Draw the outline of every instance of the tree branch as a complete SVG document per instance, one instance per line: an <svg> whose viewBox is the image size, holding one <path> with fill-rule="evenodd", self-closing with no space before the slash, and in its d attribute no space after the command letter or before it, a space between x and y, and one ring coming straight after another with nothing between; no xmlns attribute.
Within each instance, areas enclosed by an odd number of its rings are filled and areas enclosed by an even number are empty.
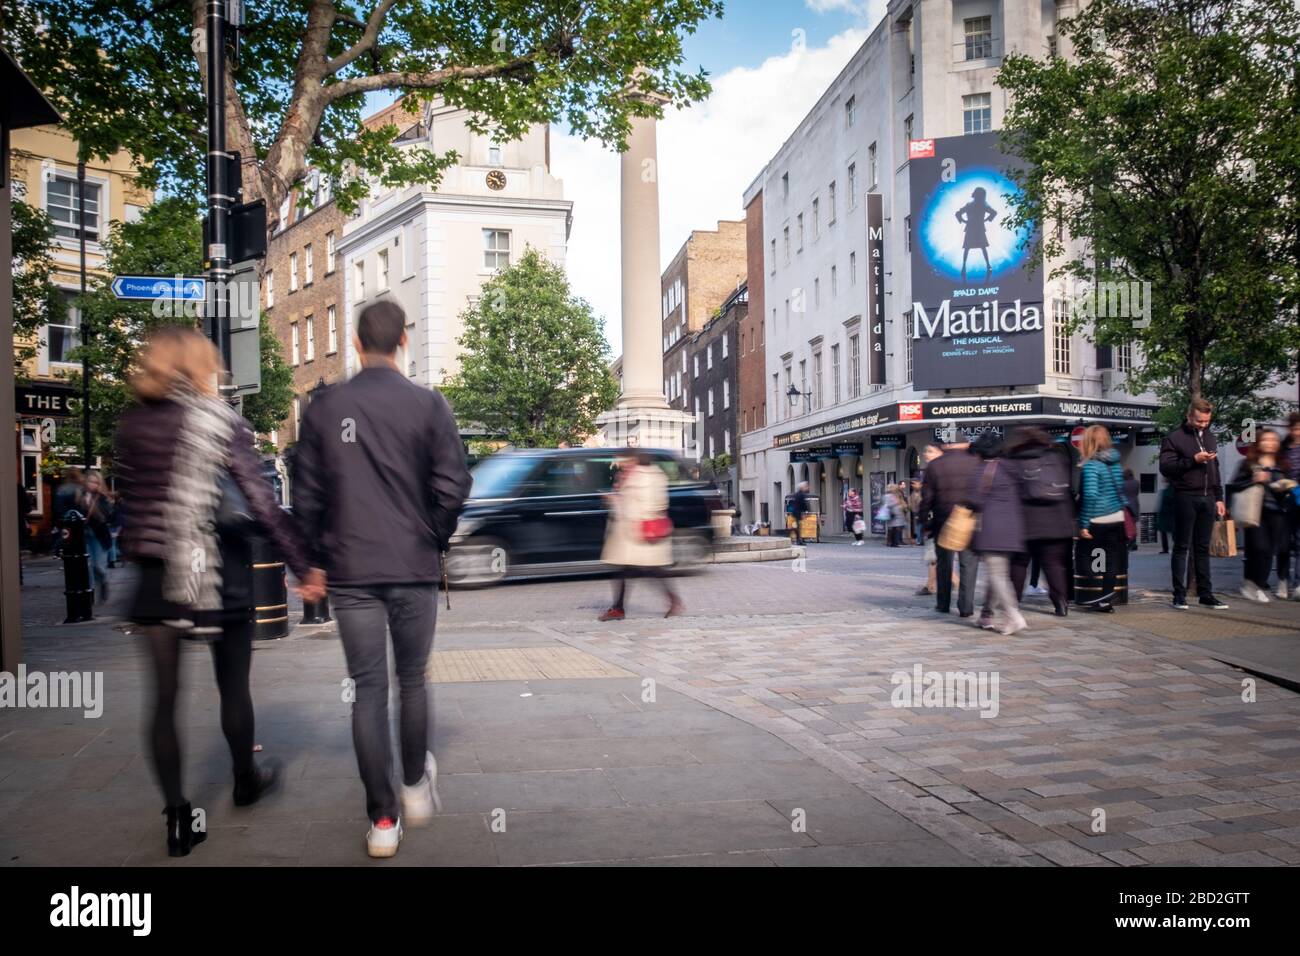
<svg viewBox="0 0 1300 956"><path fill-rule="evenodd" d="M528 73L534 65L531 54L504 63L451 67L429 72L388 72L367 76L350 77L324 87L324 94L329 103L353 94L395 88L433 89L455 80L468 79L483 79L500 76L514 76Z"/></svg>
<svg viewBox="0 0 1300 956"><path fill-rule="evenodd" d="M397 0L381 0L367 20L362 38L351 47L327 62L325 68L326 75L333 75L375 46L387 14Z"/></svg>

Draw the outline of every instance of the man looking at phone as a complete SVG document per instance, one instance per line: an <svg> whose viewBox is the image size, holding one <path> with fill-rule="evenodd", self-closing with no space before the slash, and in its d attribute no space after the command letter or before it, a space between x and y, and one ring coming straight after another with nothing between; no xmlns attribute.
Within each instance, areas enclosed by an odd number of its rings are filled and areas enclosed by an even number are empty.
<svg viewBox="0 0 1300 956"><path fill-rule="evenodd" d="M1169 481L1174 493L1175 513L1175 542L1172 554L1173 607L1182 610L1189 608L1186 601L1189 549L1194 559L1195 580L1200 605L1216 609L1226 609L1227 605L1215 598L1212 592L1209 549L1214 523L1225 516L1224 494L1217 458L1217 443L1209 429L1214 407L1205 399L1194 399L1189 406L1185 423L1163 439L1159 455L1160 471Z"/></svg>

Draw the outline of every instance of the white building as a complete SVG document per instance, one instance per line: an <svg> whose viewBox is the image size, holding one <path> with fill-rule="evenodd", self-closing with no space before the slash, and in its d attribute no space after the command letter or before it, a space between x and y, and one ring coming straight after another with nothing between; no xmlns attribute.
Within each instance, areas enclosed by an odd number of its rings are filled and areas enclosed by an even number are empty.
<svg viewBox="0 0 1300 956"><path fill-rule="evenodd" d="M402 132L398 145L428 148L439 154L455 149L461 162L447 169L436 188L413 186L401 189L376 186L347 223L337 249L344 268L346 375L359 369L353 341L356 320L363 305L385 296L398 302L407 313L409 342L401 367L414 382L434 388L458 370L461 313L474 301L484 280L515 261L529 245L563 266L572 219L572 202L564 199L562 182L550 173L549 126L535 126L521 139L505 143L469 130L466 111L436 103L425 108L420 123Z"/></svg>
<svg viewBox="0 0 1300 956"><path fill-rule="evenodd" d="M1063 280L1042 282L1042 383L918 390L913 385L912 183L908 142L996 131L1001 127L1008 96L994 81L1004 54L1013 51L1044 57L1057 52L1055 21L1074 13L1074 2L1050 0L892 0L883 20L745 192L745 206L761 193L763 232L762 276L749 276L750 287L764 282L767 422L741 436L741 495L744 522L766 519L781 527L784 499L801 479L810 481L831 531L842 530L840 502L848 487L858 488L869 508L885 484L913 476L920 468L920 452L942 424L972 431L1030 422L1052 429L1061 441L1082 420L1112 426L1126 466L1142 479L1142 512L1156 510L1156 447L1150 419L1155 397L1130 395L1123 387L1126 370L1142 358L1127 348L1100 348L1062 322L1071 301ZM883 326L878 337L885 362L872 371L868 305L867 195L879 193L883 216Z"/></svg>

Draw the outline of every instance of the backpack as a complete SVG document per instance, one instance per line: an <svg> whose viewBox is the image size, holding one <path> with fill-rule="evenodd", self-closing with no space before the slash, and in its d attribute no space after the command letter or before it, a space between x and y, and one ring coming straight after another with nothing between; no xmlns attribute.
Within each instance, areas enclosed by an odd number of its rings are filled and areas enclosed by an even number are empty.
<svg viewBox="0 0 1300 956"><path fill-rule="evenodd" d="M1071 483L1068 469L1058 453L1048 452L1035 459L1026 459L1021 462L1023 479L1022 488L1022 500L1029 504L1053 504L1071 501Z"/></svg>

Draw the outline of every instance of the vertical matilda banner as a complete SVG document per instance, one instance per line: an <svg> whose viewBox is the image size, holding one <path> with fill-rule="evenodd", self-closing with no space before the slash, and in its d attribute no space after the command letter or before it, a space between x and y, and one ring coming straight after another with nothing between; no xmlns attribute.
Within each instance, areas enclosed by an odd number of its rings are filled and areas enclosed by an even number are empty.
<svg viewBox="0 0 1300 956"><path fill-rule="evenodd" d="M869 368L869 384L886 385L886 366L884 344L884 237L882 196L878 193L868 193L866 197L867 241L867 301Z"/></svg>
<svg viewBox="0 0 1300 956"><path fill-rule="evenodd" d="M999 152L996 133L934 139L932 149L914 151L909 163L914 231L911 256L912 302L908 332L912 337L914 386L923 389L1041 384L1045 381L1043 275L1039 264L1031 261L1030 250L1037 237L1036 228L1015 228L1012 223L1012 199L1020 192L1010 173L1024 164L1016 157Z"/></svg>

